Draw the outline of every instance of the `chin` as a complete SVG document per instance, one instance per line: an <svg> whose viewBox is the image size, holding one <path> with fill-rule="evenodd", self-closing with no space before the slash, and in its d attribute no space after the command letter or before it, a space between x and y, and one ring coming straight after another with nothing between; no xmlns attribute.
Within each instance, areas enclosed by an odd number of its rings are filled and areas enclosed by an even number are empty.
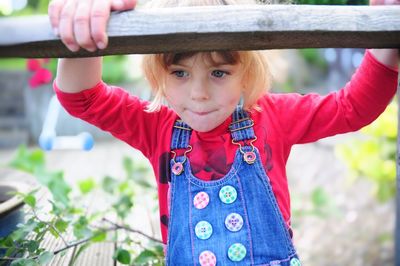
<svg viewBox="0 0 400 266"><path fill-rule="evenodd" d="M193 126L193 127L191 126L192 129L198 132L208 132L214 129L216 127L208 126L210 125L205 126L204 125L200 126Z"/></svg>

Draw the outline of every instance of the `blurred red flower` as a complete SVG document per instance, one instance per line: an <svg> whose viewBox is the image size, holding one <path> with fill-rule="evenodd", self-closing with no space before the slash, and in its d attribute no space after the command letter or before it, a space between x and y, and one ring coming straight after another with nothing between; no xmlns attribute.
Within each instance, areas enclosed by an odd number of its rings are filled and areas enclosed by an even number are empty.
<svg viewBox="0 0 400 266"><path fill-rule="evenodd" d="M37 88L41 85L50 83L52 79L52 73L47 69L43 66L49 63L49 59L28 59L27 62L27 70L33 73L28 82L30 87L33 89Z"/></svg>

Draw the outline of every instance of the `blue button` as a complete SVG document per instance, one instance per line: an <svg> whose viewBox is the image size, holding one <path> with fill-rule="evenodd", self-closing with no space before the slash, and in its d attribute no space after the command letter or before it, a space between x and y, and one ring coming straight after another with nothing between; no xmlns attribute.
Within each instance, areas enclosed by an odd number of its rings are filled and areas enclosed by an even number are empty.
<svg viewBox="0 0 400 266"><path fill-rule="evenodd" d="M208 239L212 235L213 229L210 223L206 221L201 221L197 223L195 227L195 233L198 238L204 240Z"/></svg>

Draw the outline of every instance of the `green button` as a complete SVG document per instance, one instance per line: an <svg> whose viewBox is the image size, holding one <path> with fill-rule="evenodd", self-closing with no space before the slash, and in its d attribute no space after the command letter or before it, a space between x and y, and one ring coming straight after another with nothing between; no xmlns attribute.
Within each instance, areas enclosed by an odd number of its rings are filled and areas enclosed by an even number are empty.
<svg viewBox="0 0 400 266"><path fill-rule="evenodd" d="M235 188L231 186L227 185L227 186L222 187L219 193L219 197L222 202L226 204L230 204L236 201L237 197L237 192Z"/></svg>
<svg viewBox="0 0 400 266"><path fill-rule="evenodd" d="M245 246L239 243L234 243L236 244L231 245L228 250L228 256L231 261L237 262L241 261L245 258L246 254L246 250Z"/></svg>
<svg viewBox="0 0 400 266"><path fill-rule="evenodd" d="M290 262L290 266L301 266L301 263L299 259L297 258L292 258Z"/></svg>

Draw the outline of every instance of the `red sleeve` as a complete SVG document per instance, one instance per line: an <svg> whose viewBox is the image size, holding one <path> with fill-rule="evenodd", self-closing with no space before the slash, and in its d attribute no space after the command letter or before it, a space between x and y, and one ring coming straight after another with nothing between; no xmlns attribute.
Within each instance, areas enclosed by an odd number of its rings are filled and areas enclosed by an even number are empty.
<svg viewBox="0 0 400 266"><path fill-rule="evenodd" d="M60 91L54 81L54 88L60 102L68 112L72 115L88 122L104 130L109 132L114 136L124 141L135 148L139 150L148 158L155 153L161 138L166 135L166 130L171 130L171 126L166 122L173 121L173 113L167 108L163 108L158 112L154 112L150 113L145 111L148 102L142 101L121 88L109 86L102 81L94 87L77 93L68 93Z"/></svg>
<svg viewBox="0 0 400 266"><path fill-rule="evenodd" d="M341 90L322 96L315 94L308 94L303 96L299 94L269 94L264 102L266 110L271 110L272 114L280 120L280 125L289 145L312 142L322 138L352 131L356 131L374 121L385 109L392 99L396 92L398 71L387 67L376 60L368 50L365 55L362 63L349 82Z"/></svg>

